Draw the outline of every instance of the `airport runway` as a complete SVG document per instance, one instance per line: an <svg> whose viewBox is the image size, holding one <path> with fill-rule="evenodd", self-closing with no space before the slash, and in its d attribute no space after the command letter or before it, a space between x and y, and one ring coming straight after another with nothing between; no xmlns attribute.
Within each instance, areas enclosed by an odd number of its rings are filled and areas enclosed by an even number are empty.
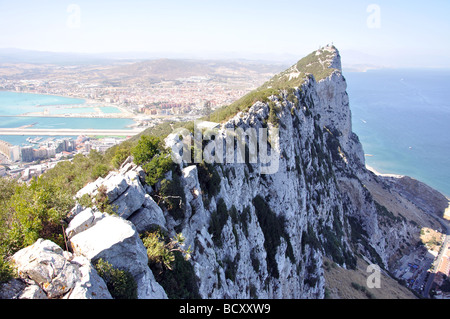
<svg viewBox="0 0 450 319"><path fill-rule="evenodd" d="M143 131L143 128L123 129L58 129L41 129L25 128L0 128L0 135L32 135L55 136L65 136L94 135L117 136L130 136L135 135Z"/></svg>

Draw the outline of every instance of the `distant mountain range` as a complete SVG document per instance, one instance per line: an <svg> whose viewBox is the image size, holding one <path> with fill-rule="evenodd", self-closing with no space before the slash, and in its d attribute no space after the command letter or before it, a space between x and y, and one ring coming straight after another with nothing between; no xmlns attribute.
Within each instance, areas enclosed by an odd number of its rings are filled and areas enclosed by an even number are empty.
<svg viewBox="0 0 450 319"><path fill-rule="evenodd" d="M264 64L276 64L286 66L291 65L297 61L298 53L289 52L285 53L272 53L220 52L204 52L200 53L178 52L115 52L93 53L81 53L38 51L13 48L0 48L0 63L17 63L74 65L97 64L109 64L113 61L136 61L164 59L201 60L214 60ZM387 52L383 55L372 53L367 53L355 50L341 50L345 58L342 62L343 68L347 71L365 71L369 69L392 68L449 68L450 66L435 61L446 61L445 56L429 56L425 60L422 55L412 53L404 54L400 52ZM278 71L283 70L281 67Z"/></svg>
<svg viewBox="0 0 450 319"><path fill-rule="evenodd" d="M275 74L286 68L287 64L240 60L205 60L164 58L142 59L126 59L105 55L40 52L11 49L0 49L0 76L11 80L52 78L53 79L65 79L69 78L80 79L80 73L83 80L106 81L112 81L124 83L130 83L146 81L151 82L169 81L198 76L223 80L235 78L248 78L253 76L257 78Z"/></svg>
<svg viewBox="0 0 450 319"><path fill-rule="evenodd" d="M169 59L211 60L224 60L246 62L255 62L271 64L282 64L286 65L295 60L294 55L290 58L282 58L270 59L268 56L260 55L252 59L241 58L238 53L231 53L198 55L186 53L160 52L156 53L144 52L118 52L96 53L80 53L58 52L27 50L14 48L0 48L0 63L20 63L43 64L70 64L74 65L83 64L108 64L112 61L127 61L146 60Z"/></svg>
<svg viewBox="0 0 450 319"><path fill-rule="evenodd" d="M20 63L43 64L81 64L104 63L108 60L112 60L108 57L101 56L94 54L69 53L38 51L9 48L0 48L0 63Z"/></svg>

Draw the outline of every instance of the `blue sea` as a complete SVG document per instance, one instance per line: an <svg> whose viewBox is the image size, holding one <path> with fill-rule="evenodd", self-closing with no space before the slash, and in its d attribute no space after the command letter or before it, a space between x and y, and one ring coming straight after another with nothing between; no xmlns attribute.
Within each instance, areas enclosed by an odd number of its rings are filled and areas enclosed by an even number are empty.
<svg viewBox="0 0 450 319"><path fill-rule="evenodd" d="M60 105L68 105L81 104L85 103L85 100L81 99L63 97L59 96L24 93L5 91L0 91L0 115L18 115L31 112L41 112L45 108L50 108Z"/></svg>
<svg viewBox="0 0 450 319"><path fill-rule="evenodd" d="M347 82L347 90L350 100L350 107L352 112L353 130L359 137L366 154L366 163L381 173L387 173L407 175L424 182L450 197L450 70L398 70L371 70L363 73L349 72L343 72Z"/></svg>
<svg viewBox="0 0 450 319"><path fill-rule="evenodd" d="M95 107L83 106L86 101L83 99L71 98L60 96L37 94L5 91L0 91L0 116L8 116L21 115L32 112L43 112L44 110L48 111L50 115L73 114L96 113ZM100 111L105 114L112 113L118 113L122 112L118 108L111 106L99 106Z"/></svg>
<svg viewBox="0 0 450 319"><path fill-rule="evenodd" d="M109 118L89 118L67 117L37 117L17 116L19 115L34 112L42 112L44 108L48 110L50 114L57 114L76 113L80 114L85 113L95 112L94 107L82 107L86 100L58 96L23 93L4 91L0 91L0 128L15 128L32 124L32 128L41 129L61 129L65 128L76 129L126 129L135 122L131 119ZM21 145L26 142L27 136L16 136L0 135L0 139L8 142L14 145ZM110 106L100 107L103 113L117 113L121 110ZM73 108L76 104L77 108Z"/></svg>

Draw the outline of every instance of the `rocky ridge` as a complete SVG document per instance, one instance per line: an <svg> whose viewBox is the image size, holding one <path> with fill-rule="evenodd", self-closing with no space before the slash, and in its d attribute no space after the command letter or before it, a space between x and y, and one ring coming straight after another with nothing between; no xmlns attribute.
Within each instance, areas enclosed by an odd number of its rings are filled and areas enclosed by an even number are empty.
<svg viewBox="0 0 450 319"><path fill-rule="evenodd" d="M138 298L167 298L167 293L147 265L148 259L139 234L156 227L163 229L171 236L181 232L192 250L191 264L195 272L196 281L194 288L202 298L324 298L326 285L323 266L325 256L344 269L355 269L358 254L369 263L375 263L388 270L399 255L411 245L422 223L432 223L423 216L426 210L435 210L426 198L416 201L418 192L410 189L406 183L396 184L365 169L363 148L351 128L351 117L345 79L342 74L339 51L332 46L315 52L325 76L317 82L314 74L302 73L297 67L301 61L275 80L267 82L266 87L277 86L286 78L288 82L303 76L301 84L281 90L279 94L268 97L269 102L256 102L246 112L240 112L219 127L214 140L225 140L226 128L261 128L275 125L267 122L272 106L276 105L280 136L278 148L280 155L278 172L271 174L260 174L261 163L249 164L229 163L212 165L221 180L217 194L210 194L200 180L198 164L180 163L179 176L185 197L182 218L174 216L165 206L159 204L158 190L145 184L145 171L128 159L119 169L81 189L76 197L87 194L93 197L102 191L116 209L117 216L111 216L92 208L77 205L69 215L70 224L66 231L70 252L64 252L47 241L41 241L13 255L20 275L26 284L13 297L86 298L111 298L91 264L100 258L131 273L138 285ZM400 205L386 209L384 199L389 196L414 204L416 219L406 218ZM60 269L50 276L44 265L48 265L48 253ZM176 145L176 135L168 135L166 145ZM440 198L437 192L427 188L436 198ZM170 180L175 172L166 175Z"/></svg>

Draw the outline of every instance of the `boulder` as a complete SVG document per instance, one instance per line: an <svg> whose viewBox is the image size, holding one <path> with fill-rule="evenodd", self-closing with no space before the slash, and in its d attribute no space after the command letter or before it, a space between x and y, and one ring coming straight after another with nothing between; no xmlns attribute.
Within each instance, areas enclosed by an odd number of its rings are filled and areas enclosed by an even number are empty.
<svg viewBox="0 0 450 319"><path fill-rule="evenodd" d="M114 174L109 177L105 178L104 182L103 183L106 187L106 194L108 197L109 201L113 202L114 201L127 190L128 186L128 182L125 176L118 174L119 175Z"/></svg>
<svg viewBox="0 0 450 319"><path fill-rule="evenodd" d="M133 162L133 158L132 156L128 156L125 161L121 164L120 169L123 169L125 165L126 166L128 164Z"/></svg>
<svg viewBox="0 0 450 319"><path fill-rule="evenodd" d="M87 229L93 225L99 220L106 216L99 212L92 211L92 208L87 208L81 212L76 215L69 224L68 228L66 230L66 234L69 239L75 235Z"/></svg>
<svg viewBox="0 0 450 319"><path fill-rule="evenodd" d="M131 215L128 219L130 221L134 224L139 234L146 231L151 230L155 226L167 231L166 226L166 221L162 210L153 199L150 195L146 194L145 196L145 200L142 207L137 211Z"/></svg>
<svg viewBox="0 0 450 319"><path fill-rule="evenodd" d="M0 297L4 299L45 299L52 298L75 299L112 299L105 282L97 273L90 263L89 259L79 256L74 257L70 252L64 251L54 243L48 240L38 239L34 244L19 251L13 256L13 261L19 273L20 279L12 279L7 283L3 284L0 290Z"/></svg>
<svg viewBox="0 0 450 319"><path fill-rule="evenodd" d="M77 234L70 239L71 246L75 255L79 255L84 256L94 263L100 259L102 259L110 263L116 268L126 270L134 277L138 285L138 298L142 299L153 298L167 298L163 288L156 282L152 273L148 266L148 259L146 249L143 244L135 227L131 222L120 217L108 215L95 223L95 224L86 230Z"/></svg>
<svg viewBox="0 0 450 319"><path fill-rule="evenodd" d="M108 290L106 284L102 278L100 277L95 269L87 258L82 256L76 256L71 262L79 265L79 271L81 275L80 279L75 284L74 289L64 296L64 299L112 299L112 297Z"/></svg>
<svg viewBox="0 0 450 319"><path fill-rule="evenodd" d="M115 210L118 215L126 219L139 209L140 209L145 200L146 190L142 184L142 182L145 178L145 173L142 168L132 163L127 163L118 171L111 172L104 178L99 178L95 181L87 185L76 194L75 198L80 198L84 195L87 194L93 198L98 194L100 189L103 189L111 205L115 206Z"/></svg>
<svg viewBox="0 0 450 319"><path fill-rule="evenodd" d="M81 198L83 195L87 194L92 196L94 193L104 181L104 179L100 177L96 180L88 184L76 193L75 197L77 198Z"/></svg>
<svg viewBox="0 0 450 319"><path fill-rule="evenodd" d="M120 217L126 219L130 216L142 206L145 200L146 192L140 181L138 173L135 171L130 171L125 174L125 179L128 186L125 191L114 200L112 202L110 198L111 205L116 206L115 210ZM112 188L113 186L106 184L108 189Z"/></svg>
<svg viewBox="0 0 450 319"><path fill-rule="evenodd" d="M44 291L41 289L39 285L35 284L28 286L22 291L18 297L18 299L48 299L48 298Z"/></svg>
<svg viewBox="0 0 450 319"><path fill-rule="evenodd" d="M65 219L68 223L77 215L84 210L86 208L77 202L74 207L70 210Z"/></svg>
<svg viewBox="0 0 450 319"><path fill-rule="evenodd" d="M62 296L75 286L76 281L79 280L80 274L77 266L72 264L64 257L63 250L56 244L48 240L39 239L34 244L23 249L14 254L13 259L14 263L17 268L20 277L25 280L31 280L40 286L50 299Z"/></svg>

